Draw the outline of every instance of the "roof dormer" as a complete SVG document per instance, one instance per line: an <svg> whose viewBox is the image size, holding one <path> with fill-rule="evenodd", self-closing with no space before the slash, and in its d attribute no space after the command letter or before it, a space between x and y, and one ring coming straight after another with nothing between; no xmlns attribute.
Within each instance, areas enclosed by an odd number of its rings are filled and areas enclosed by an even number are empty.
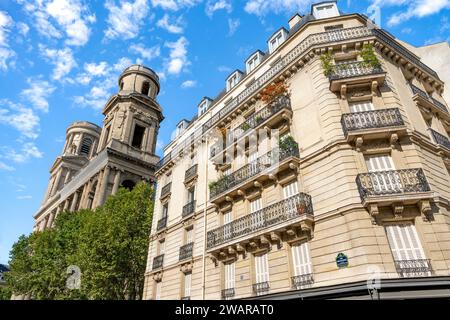
<svg viewBox="0 0 450 320"><path fill-rule="evenodd" d="M264 56L264 54L262 51L258 50L256 52L251 55L250 56L246 61L245 63L246 65L246 70L247 74L248 74L254 70L262 61Z"/></svg>
<svg viewBox="0 0 450 320"><path fill-rule="evenodd" d="M273 52L287 39L288 35L288 31L283 27L280 29L272 35L272 36L268 41L269 53L271 53Z"/></svg>
<svg viewBox="0 0 450 320"><path fill-rule="evenodd" d="M190 123L188 120L184 119L177 124L175 136L175 138L179 136L186 130Z"/></svg>
<svg viewBox="0 0 450 320"><path fill-rule="evenodd" d="M325 1L327 2L316 3L318 4L313 4L311 8L311 14L317 19L322 19L340 16L340 14L337 5L337 1Z"/></svg>
<svg viewBox="0 0 450 320"><path fill-rule="evenodd" d="M199 104L198 105L198 117L199 117L205 113L207 111L211 104L213 100L211 98L207 97L203 97L203 98Z"/></svg>
<svg viewBox="0 0 450 320"><path fill-rule="evenodd" d="M237 85L241 79L243 74L243 72L239 70L236 70L227 78L226 83L226 88L227 92Z"/></svg>

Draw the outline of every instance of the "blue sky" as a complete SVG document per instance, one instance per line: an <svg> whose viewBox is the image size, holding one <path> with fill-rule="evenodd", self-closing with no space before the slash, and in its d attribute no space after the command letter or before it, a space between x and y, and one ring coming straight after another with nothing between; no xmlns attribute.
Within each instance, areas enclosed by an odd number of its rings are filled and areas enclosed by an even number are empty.
<svg viewBox="0 0 450 320"><path fill-rule="evenodd" d="M47 185L49 168L63 147L66 127L75 120L87 120L102 124L101 108L111 94L116 91L117 77L128 64L139 62L152 68L160 75L162 88L158 99L164 110L165 117L158 141L158 154L162 152L161 148L169 142L173 129L181 118L191 118L196 111L196 106L203 96L215 97L224 87L224 79L234 69L241 68L248 55L258 49L265 51L267 38L281 26L287 27L287 21L295 12L306 13L310 8L311 1L307 0L113 0L104 1L59 0L0 0L0 263L7 263L10 248L19 235L30 233L33 225L32 215L39 207ZM397 0L343 1L338 2L341 11L367 13L379 12L380 24L394 35L416 46L450 40L450 0L419 0L411 1Z"/></svg>

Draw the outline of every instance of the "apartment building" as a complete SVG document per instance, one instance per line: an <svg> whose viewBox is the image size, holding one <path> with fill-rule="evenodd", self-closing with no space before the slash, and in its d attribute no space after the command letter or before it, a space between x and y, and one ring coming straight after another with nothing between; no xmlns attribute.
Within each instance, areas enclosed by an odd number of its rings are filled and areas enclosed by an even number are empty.
<svg viewBox="0 0 450 320"><path fill-rule="evenodd" d="M191 120L181 120L177 127L177 135L166 148L155 175L158 183L145 280L144 299L238 299L353 298L357 299L422 297L427 295L450 296L450 112L443 96L444 84L437 72L422 62L420 58L386 31L374 25L363 14L341 14L334 0L313 5L306 16L296 14L290 19L288 28L281 28L268 38L266 52L258 50L245 60L245 70L235 70L226 80L225 89L215 99L204 97L198 105L198 114Z"/></svg>

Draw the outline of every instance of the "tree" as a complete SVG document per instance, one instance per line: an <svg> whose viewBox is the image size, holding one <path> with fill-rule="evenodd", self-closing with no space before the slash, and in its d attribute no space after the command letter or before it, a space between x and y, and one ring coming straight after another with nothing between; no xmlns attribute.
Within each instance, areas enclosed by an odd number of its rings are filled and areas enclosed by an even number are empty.
<svg viewBox="0 0 450 320"><path fill-rule="evenodd" d="M140 299L143 287L149 236L153 210L151 189L146 183L138 183L132 191L121 188L115 196L109 197L104 205L94 210L82 210L76 213L66 212L59 214L52 229L32 233L28 236L21 236L14 245L10 255L10 271L7 276L7 284L15 294L31 295L33 299ZM81 285L79 289L67 287L68 271L72 265L81 270Z"/></svg>

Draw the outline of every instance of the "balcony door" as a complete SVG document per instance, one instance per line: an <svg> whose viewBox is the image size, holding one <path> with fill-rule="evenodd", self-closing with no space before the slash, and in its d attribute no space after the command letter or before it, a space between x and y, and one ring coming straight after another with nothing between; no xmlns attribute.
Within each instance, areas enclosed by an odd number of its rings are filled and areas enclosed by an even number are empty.
<svg viewBox="0 0 450 320"><path fill-rule="evenodd" d="M226 263L225 266L225 282L224 289L228 290L236 288L235 287L235 263L233 262L229 263Z"/></svg>
<svg viewBox="0 0 450 320"><path fill-rule="evenodd" d="M298 183L299 182L295 181L283 186L283 198L285 201L285 210L282 214L283 216L290 217L297 215L297 203L293 197L299 193L298 187Z"/></svg>
<svg viewBox="0 0 450 320"><path fill-rule="evenodd" d="M414 276L423 275L427 276L431 275L430 269L416 229L414 225L409 223L387 226L386 227L386 231L390 247L395 261L400 272L407 276Z"/></svg>
<svg viewBox="0 0 450 320"><path fill-rule="evenodd" d="M371 100L367 100L365 101L353 102L349 103L350 112L352 113L363 112L372 111L375 109Z"/></svg>
<svg viewBox="0 0 450 320"><path fill-rule="evenodd" d="M260 197L255 199L250 202L251 225L251 229L254 230L258 229L263 227L265 222L264 215L264 213L262 209L262 200Z"/></svg>
<svg viewBox="0 0 450 320"><path fill-rule="evenodd" d="M189 272L184 275L184 298L186 299L190 299L191 293L191 285L192 273Z"/></svg>
<svg viewBox="0 0 450 320"><path fill-rule="evenodd" d="M268 283L269 281L269 273L268 254L266 253L261 255L255 256L255 258L256 284ZM257 294L261 294L264 293L263 290L257 290ZM261 284L259 289L261 289L265 286Z"/></svg>
<svg viewBox="0 0 450 320"><path fill-rule="evenodd" d="M223 222L224 238L227 239L231 239L232 237L232 225L230 224L232 221L232 213L233 212L229 211L223 214Z"/></svg>
<svg viewBox="0 0 450 320"><path fill-rule="evenodd" d="M293 263L294 271L294 282L296 285L296 287L301 287L306 284L311 282L309 281L312 277L312 266L308 243L306 242L299 244L291 246L291 251Z"/></svg>
<svg viewBox="0 0 450 320"><path fill-rule="evenodd" d="M252 176L258 173L258 164L256 160L258 159L258 150L257 152L256 150L249 154L247 161L248 161L249 169L249 176Z"/></svg>
<svg viewBox="0 0 450 320"><path fill-rule="evenodd" d="M195 199L195 186L194 186L189 189L188 188L187 200L187 204L188 204L192 203Z"/></svg>
<svg viewBox="0 0 450 320"><path fill-rule="evenodd" d="M402 192L402 188L400 178L396 172L393 161L390 155L379 155L366 157L366 163L369 173L371 173L370 178L373 188L376 193L385 194L398 192Z"/></svg>

